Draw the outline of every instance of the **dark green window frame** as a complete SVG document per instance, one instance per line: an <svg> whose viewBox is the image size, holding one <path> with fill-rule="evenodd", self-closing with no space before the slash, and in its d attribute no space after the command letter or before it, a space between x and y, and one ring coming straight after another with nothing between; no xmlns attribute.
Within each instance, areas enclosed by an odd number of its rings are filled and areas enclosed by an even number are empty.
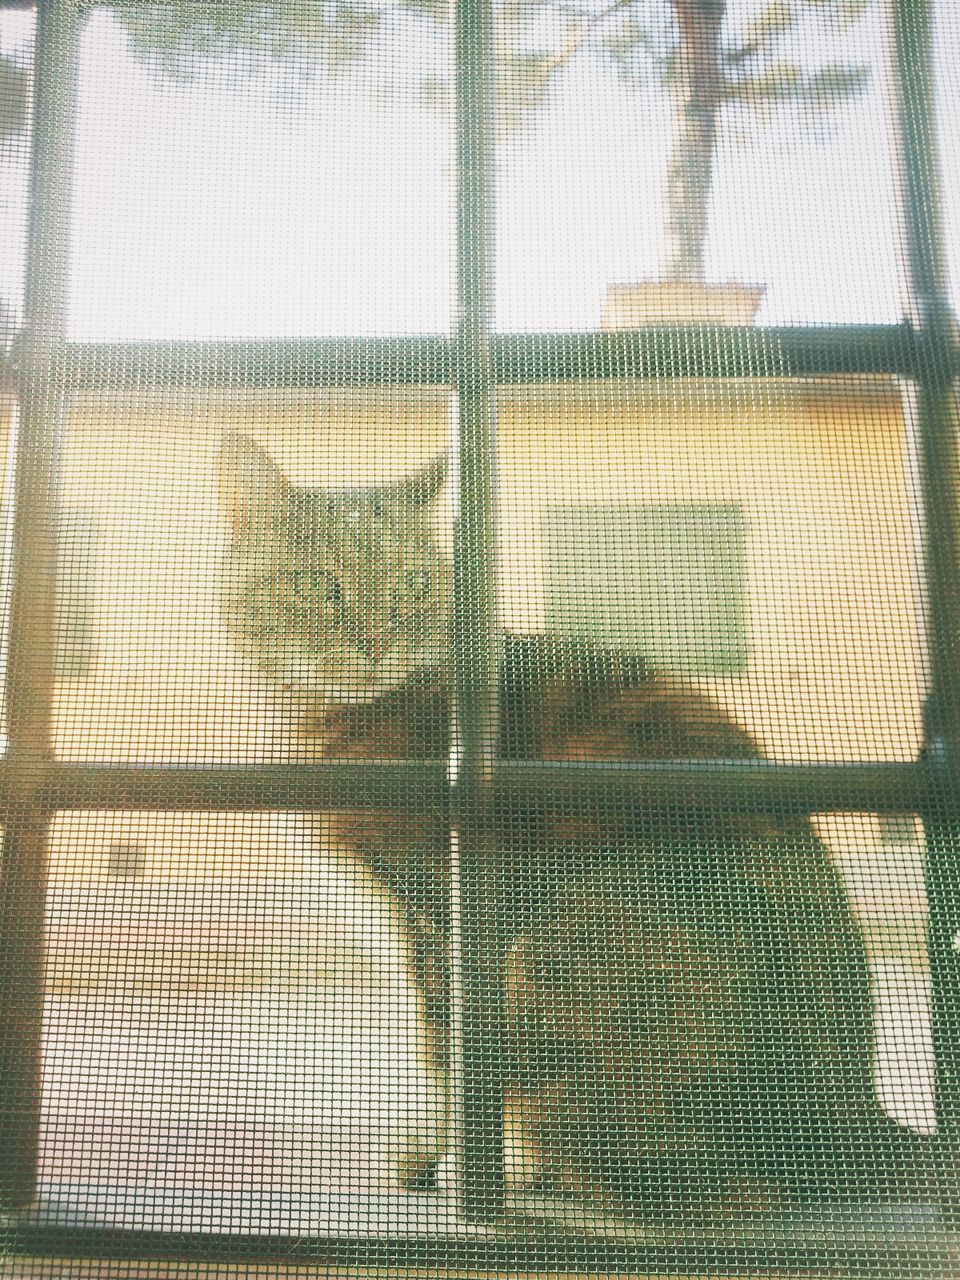
<svg viewBox="0 0 960 1280"><path fill-rule="evenodd" d="M80 345L65 340L69 192L80 0L38 0L30 215L24 321L6 363L19 403L7 699L10 744L0 764L0 813L5 829L0 879L0 1190L9 1242L19 1251L55 1255L297 1261L350 1265L617 1271L740 1270L911 1266L944 1275L960 1249L949 1198L846 1229L817 1223L747 1236L745 1227L709 1237L677 1229L608 1234L576 1224L569 1234L509 1216L503 1182L500 1086L485 1030L499 1020L495 914L485 896L483 845L489 807L497 787L651 811L679 800L700 810L919 813L926 824L938 1131L947 1153L956 1150L960 1105L960 957L952 945L960 919L960 643L960 513L955 380L960 372L956 331L947 296L931 88L931 0L893 0L907 242L914 314L901 326L756 329L689 327L578 335L494 335L491 328L493 149L491 74L492 0L457 0L458 323L450 339ZM458 834L461 1166L458 1213L428 1232L424 1213L396 1236L354 1234L309 1239L175 1225L121 1229L36 1199L46 833L58 809L318 809L363 804L444 806ZM493 651L496 387L568 379L826 377L888 373L914 386L926 544L926 591L930 677L924 750L917 762L901 764L792 765L753 761L590 766L496 761ZM459 518L456 532L454 638L456 773L446 763L182 768L126 768L61 764L49 745L55 644L56 476L65 407L73 392L100 387L107 376L112 387L449 385L458 396Z"/></svg>

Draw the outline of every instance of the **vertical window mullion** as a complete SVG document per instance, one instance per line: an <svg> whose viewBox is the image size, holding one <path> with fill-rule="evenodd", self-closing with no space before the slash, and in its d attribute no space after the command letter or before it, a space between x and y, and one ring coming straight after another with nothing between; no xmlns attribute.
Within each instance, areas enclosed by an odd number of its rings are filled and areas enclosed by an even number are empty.
<svg viewBox="0 0 960 1280"><path fill-rule="evenodd" d="M927 836L927 890L930 907L929 944L933 989L933 1027L937 1121L945 1152L956 1149L960 1128L960 956L953 945L960 925L960 868L957 857L960 840L960 646L956 637L960 607L960 465L957 413L953 382L955 340L948 295L934 110L931 0L894 0L894 26L905 225L912 312L918 338L915 395L924 537L929 681L925 711L925 752L938 783L934 806L923 814ZM957 1189L943 1188L955 1198Z"/></svg>
<svg viewBox="0 0 960 1280"><path fill-rule="evenodd" d="M457 320L455 359L457 519L454 536L454 610L452 634L452 809L455 1095L460 1209L468 1221L499 1218L504 1207L501 1056L503 942L493 821L492 781L497 742L497 684L495 570L495 478L496 410L490 335L493 268L493 191L492 0L455 0L455 32L457 139Z"/></svg>
<svg viewBox="0 0 960 1280"><path fill-rule="evenodd" d="M44 921L49 810L43 805L43 770L51 752L50 735L55 655L55 524L57 468L67 398L58 386L65 331L70 186L77 66L77 17L72 0L39 0L36 25L33 127L24 319L19 348L19 419L16 428L12 564L8 659L5 686L9 739L8 766L13 802L6 816L0 871L0 1200L9 1205L25 1204L35 1194L39 1128Z"/></svg>

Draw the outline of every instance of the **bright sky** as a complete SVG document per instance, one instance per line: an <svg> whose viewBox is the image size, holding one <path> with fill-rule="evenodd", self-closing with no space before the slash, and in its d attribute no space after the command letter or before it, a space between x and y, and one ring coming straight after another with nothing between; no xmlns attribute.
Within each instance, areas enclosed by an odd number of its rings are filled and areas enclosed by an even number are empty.
<svg viewBox="0 0 960 1280"><path fill-rule="evenodd" d="M108 12L92 13L83 38L73 206L70 335L111 341L157 337L356 336L443 332L451 323L453 258L452 132L448 121L401 94L377 90L370 68L339 87L319 79L295 93L279 92L280 78L232 79L216 65L192 84L174 84L145 69L128 52L125 32ZM874 66L870 91L844 109L828 129L804 131L786 116L740 145L728 126L720 140L708 256L708 277L766 285L761 323L896 322L904 312L881 16L859 35L856 49ZM506 332L597 328L606 286L655 276L660 252L661 188L669 131L669 105L656 89L632 89L583 60L544 110L500 151L498 177L496 325ZM960 66L960 10L941 0L938 21L939 107L955 302L960 298L960 168L954 161L960 129L960 78L946 70ZM22 276L25 170L22 156L0 163L5 202L0 230L0 296L17 297ZM30 17L9 11L0 16L0 47L15 53L30 40Z"/></svg>

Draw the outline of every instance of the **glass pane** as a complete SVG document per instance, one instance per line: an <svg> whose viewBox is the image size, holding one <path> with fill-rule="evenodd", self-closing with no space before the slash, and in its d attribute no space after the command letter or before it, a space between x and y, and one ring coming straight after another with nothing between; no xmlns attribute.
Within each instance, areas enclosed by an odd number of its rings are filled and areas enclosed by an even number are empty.
<svg viewBox="0 0 960 1280"><path fill-rule="evenodd" d="M452 121L424 99L420 84L449 71L448 33L411 12L391 18L373 6L341 7L336 14L290 7L280 18L268 7L232 6L213 17L208 6L182 4L93 9L83 28L73 201L70 337L102 340L266 336L377 335L445 331L451 322Z"/></svg>
<svg viewBox="0 0 960 1280"><path fill-rule="evenodd" d="M351 637L335 633L326 647L315 634L326 614L300 564L296 529L277 547L266 524L253 556L274 549L279 557L244 580L233 559L237 493L222 476L221 451L229 434L262 445L266 459L299 485L372 486L409 473L437 456L448 438L448 393L442 390L343 392L135 395L74 399L68 418L61 478L59 662L53 729L57 751L64 759L138 763L285 761L310 748L294 734L295 669ZM449 543L449 520L442 502L429 504L430 525ZM375 539L367 545L369 574L380 574L386 547ZM352 670L359 679L364 654L352 648ZM348 615L362 618L366 606L355 600ZM402 661L401 641L384 666ZM302 595L307 592L319 611L313 619ZM272 478L252 502L270 497Z"/></svg>
<svg viewBox="0 0 960 1280"><path fill-rule="evenodd" d="M252 1204L261 1230L303 1232L440 1230L452 1220L444 1061L423 948L427 923L413 911L415 879L424 904L424 866L394 894L385 876L371 876L371 847L349 842L350 826L330 815L93 813L62 813L52 826L47 907L41 1174L66 1204L76 1195L103 1225L143 1226L145 1212L169 1229L247 1229ZM863 1031L880 1103L892 1119L920 1134L933 1126L923 833L917 819L881 823L877 814L819 814L812 834L783 818L768 853L780 879L748 891L765 846L728 837L727 861L708 858L717 834L687 824L682 848L672 825L640 821L630 829L645 857L596 861L592 832L611 818L586 807L574 826L569 813L548 815L544 832L567 848L567 862L551 867L514 827L509 922L518 930L507 952L507 1061L519 1073L505 1100L510 1185L542 1211L544 1192L568 1191L553 1207L572 1224L602 1226L569 1179L590 1169L634 1216L673 1210L669 1194L684 1186L683 1215L716 1210L723 1149L706 1150L708 1117L724 1132L712 1102L726 1082L762 1065L714 1054L770 1017L786 1067L776 1079L799 1087L810 1064L791 1060L811 998L865 998ZM765 960L842 960L855 935L836 936L828 926L838 903L817 896L831 887L825 854L839 871L863 933L874 998L854 965L799 985L786 968L768 990L755 966ZM603 1150L604 1126L639 1124L638 1092L654 1086L675 1146L668 1164L643 1166L644 1147ZM726 1221L781 1205L772 1182L747 1179L734 1188L752 1201L719 1199ZM399 839L424 830L392 817L379 825L380 855L400 854ZM768 912L777 903L777 936L742 930ZM615 1033L628 1063L591 1041L599 1029ZM785 1144L787 1120L814 1123L768 1098ZM647 999L632 1010L616 1003L644 978ZM800 947L803 902L822 912ZM734 930L725 914L735 906L744 912ZM910 1195L910 1173L893 1165ZM351 831L370 838L373 823Z"/></svg>
<svg viewBox="0 0 960 1280"><path fill-rule="evenodd" d="M0 330L0 353L6 353L22 318L25 263L31 121L31 89L35 16L32 11L0 10L0 192ZM0 687L0 749L6 750L6 720L5 689L10 582L10 541L12 530L12 446L19 414L12 378L6 377L0 390Z"/></svg>
<svg viewBox="0 0 960 1280"><path fill-rule="evenodd" d="M570 6L545 0L498 5L499 83L497 327L504 331L582 330L661 323L757 322L768 325L898 322L904 312L895 182L894 105L886 15L882 4L742 3L700 7L663 3ZM646 286L624 317L616 302L617 289ZM683 114L684 95L716 106ZM726 298L703 290L703 284L729 286Z"/></svg>
<svg viewBox="0 0 960 1280"><path fill-rule="evenodd" d="M137 1213L159 1212L168 1192L168 1226L240 1227L232 1195L257 1192L268 1231L346 1230L353 1222L348 1194L398 1191L399 1170L436 1158L446 1130L442 1085L424 1056L419 1008L394 907L388 895L331 849L320 816L66 813L55 820L50 847L40 1175L47 1183L86 1188L88 1208L108 1221L134 1226Z"/></svg>
<svg viewBox="0 0 960 1280"><path fill-rule="evenodd" d="M501 550L501 618L507 630L577 636L647 660L654 668L692 677L777 760L914 760L920 747L924 676L920 571L910 433L899 388L892 380L862 379L832 382L628 383L504 392L500 401Z"/></svg>
<svg viewBox="0 0 960 1280"><path fill-rule="evenodd" d="M33 58L34 13L29 10L0 10L0 179L3 195L0 205L0 340L5 346L11 338L11 326L20 320L24 279L27 194L31 116L30 94Z"/></svg>
<svg viewBox="0 0 960 1280"><path fill-rule="evenodd" d="M898 383L868 378L833 382L641 383L503 389L500 395L501 754L564 761L768 756L777 760L913 760L920 744L924 667L910 437ZM882 853L895 828L812 827L787 812L743 819L732 806L708 823L667 792L662 815L505 797L494 836L507 853L485 885L499 908L506 1011L500 1024L510 1193L582 1221L610 1199L625 1217L742 1212L743 1203L778 1212L795 1200L862 1192L862 1156L842 1126L879 1125L881 1101L901 1124L930 1129L929 1024L922 947L917 968L888 967L871 878L883 877L899 929L910 914ZM55 693L57 751L66 759L154 763L444 759L451 745L446 643L451 529L440 458L450 430L447 389L75 396L68 416L61 491L60 665ZM405 1129L377 1072L394 1070L393 1049L376 1056L362 1036L400 1022L423 1049L426 1077L444 1081L449 1063L451 847L444 809L426 805L245 827L246 819L65 817L55 865L92 888L66 897L50 919L117 946L50 945L50 1001L125 998L117 1005L63 1005L63 1098L86 1088L84 1027L114 1026L101 1071L124 1073L122 1046L143 1031L155 1063L143 1112L108 1116L86 1142L86 1105L71 1104L47 1126L51 1174L108 1186L135 1135L144 1153L129 1177L235 1190L250 1186L239 1151L277 1140L263 1158L271 1186L396 1192L409 1208L425 1188L450 1188L446 1138L427 1125L415 1138L435 1152L405 1172L361 1151L388 1151ZM359 1023L314 985L320 959L299 968L300 902L323 912L323 936L377 938L347 891L307 882L319 859L371 893L394 925L403 961ZM223 1002L252 984L255 1004L236 1007L273 1044L324 1017L336 1043L357 1049L368 1071L337 1057L322 1088L340 1117L329 1132L293 1124L315 1104L265 1078L304 1071L300 1058L244 1049L207 1029ZM879 1127L887 1194L921 1194L923 1163L898 1163L902 1129ZM912 850L902 864L919 876L919 834L902 826ZM164 1115L176 1104L180 1129L171 1141ZM215 1036L212 1074L198 1044ZM431 1200L437 1226L453 1201ZM621 1047L595 1058L593 1040Z"/></svg>

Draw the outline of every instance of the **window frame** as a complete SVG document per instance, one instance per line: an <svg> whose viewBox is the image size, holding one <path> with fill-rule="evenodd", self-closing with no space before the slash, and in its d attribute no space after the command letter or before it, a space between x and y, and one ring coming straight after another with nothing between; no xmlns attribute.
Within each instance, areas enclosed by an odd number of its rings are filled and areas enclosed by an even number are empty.
<svg viewBox="0 0 960 1280"><path fill-rule="evenodd" d="M288 342L85 344L65 341L65 308L78 31L84 0L38 0L25 319L6 363L18 401L7 702L10 741L0 764L0 815L5 825L0 880L0 1197L17 1250L40 1253L347 1262L354 1267L394 1265L626 1270L703 1265L747 1269L839 1265L899 1257L940 1270L957 1238L925 1216L831 1231L812 1223L751 1239L742 1225L735 1231L640 1230L628 1239L578 1222L567 1236L509 1217L504 1183L489 1172L504 1165L500 1085L488 1035L500 1018L497 927L484 874L491 807L498 789L654 811L681 801L698 811L737 810L918 812L926 827L938 1128L947 1155L956 1148L960 1109L960 958L953 945L960 902L960 652L950 628L960 616L960 515L954 381L960 373L956 332L947 294L931 84L932 0L892 0L903 180L903 213L914 314L902 326L756 329L685 326L616 333L495 335L490 324L493 247L492 0L458 0L455 12L457 144L457 327L449 338ZM442 805L454 829L459 900L454 942L462 1009L456 1031L460 1158L459 1215L448 1231L293 1240L278 1234L113 1230L37 1202L46 840L50 819L58 809L278 809ZM494 583L496 387L565 379L826 377L836 375L893 374L914 388L924 526L930 684L924 752L916 763L812 765L749 761L553 764L497 761ZM112 387L446 385L454 390L457 414L453 656L455 753L452 762L148 768L64 764L49 746L55 662L55 526L58 456L68 398L106 378Z"/></svg>

